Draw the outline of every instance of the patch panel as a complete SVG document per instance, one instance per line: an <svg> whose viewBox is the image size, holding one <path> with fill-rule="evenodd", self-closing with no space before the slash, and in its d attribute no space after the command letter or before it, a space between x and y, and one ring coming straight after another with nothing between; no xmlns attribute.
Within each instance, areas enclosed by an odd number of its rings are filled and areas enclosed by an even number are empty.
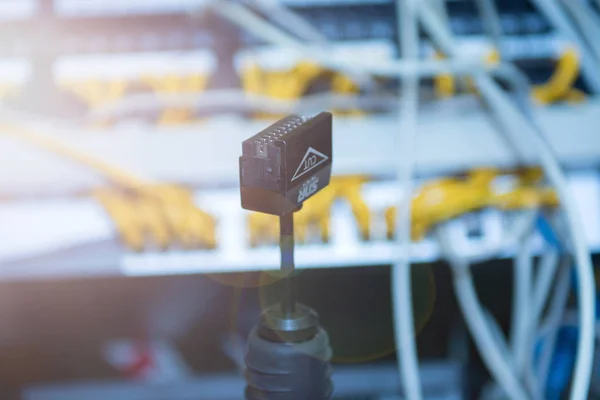
<svg viewBox="0 0 600 400"><path fill-rule="evenodd" d="M207 48L183 53L169 52L65 56L58 59L54 67L54 79L60 91L75 93L86 105L88 111L135 94L182 95L202 92L214 83L219 71L217 56ZM294 100L311 93L315 83L327 85L318 90L328 89L338 94L355 95L359 90L352 77L339 73L333 73L303 58L297 51L269 46L263 46L240 51L234 59L235 69L242 88L248 93L268 96L277 99ZM333 55L350 60L363 57L385 61L394 58L393 42L388 41L338 42L330 48ZM524 41L515 42L505 41L509 50L515 45L516 50L504 52L507 59L523 51L531 55L560 56L555 73L561 76L568 76L559 70L564 63L560 60L572 51L565 41L555 38L553 43L547 43L545 38L533 38L531 46ZM34 70L25 59L1 62L0 68L6 70L0 94L11 91L12 97L31 88ZM491 48L485 41L473 40L459 42L462 54L485 58ZM163 115L181 115L176 118L158 118L158 122L187 123L193 120L193 112L189 110L183 112L165 109ZM566 64L575 80L578 74L577 60ZM433 55L433 48L424 46L424 51ZM119 116L119 120L128 118L127 114ZM155 113L162 112L155 107ZM558 95L554 101L561 100Z"/></svg>
<svg viewBox="0 0 600 400"><path fill-rule="evenodd" d="M250 215L239 207L239 194L237 189L199 190L195 196L197 205L216 218L216 249L186 250L175 247L168 250L149 250L139 253L127 251L117 243L116 232L100 206L90 199L37 200L0 204L0 216L4 222L0 230L0 237L7 245L2 248L0 254L1 263L0 276L5 279L33 279L69 275L128 275L132 276L259 271L279 269L278 248L274 245L251 246L246 217ZM395 202L399 194L397 187L390 181L366 183L362 190L362 196L372 215L369 239L364 239L349 202L336 202L331 213L331 237L327 243L311 240L297 247L297 264L299 268L330 268L369 265L389 265L397 256L397 247L387 239L385 229L381 225L382 211ZM495 249L502 242L512 214L493 209L456 219L451 225L455 247L458 253L465 256L478 254L484 249ZM600 250L600 213L597 208L600 197L600 176L595 170L569 174L569 181L579 210L583 215L584 231L590 248L594 251ZM411 254L415 262L430 262L439 258L439 250L434 239L426 237L412 245ZM507 248L494 255L508 257L514 249ZM537 251L542 249L542 239L538 235L535 240ZM480 234L472 236L474 222Z"/></svg>
<svg viewBox="0 0 600 400"><path fill-rule="evenodd" d="M0 46L0 56L20 57L30 61L28 77L45 75L41 71L54 61L61 73L57 83L69 82L68 87L72 90L76 85L76 93L88 104L99 105L129 93L120 82L112 83L106 99L100 101L103 91L74 82L83 74L90 78L90 86L106 82L104 71L98 71L97 65L110 64L108 70L117 71L115 75L130 77L136 56L143 60L149 53L164 60L156 62L176 68L177 63L185 70L187 56L171 57L175 51L187 51L192 59L199 53L209 54L212 77L206 78L205 68L200 68L198 74L209 80L199 86L236 86L247 87L247 79L240 67L240 60L251 54L266 71L282 70L282 58L287 58L286 64L303 62L298 57L279 48L264 46L246 33L225 24L210 24L190 18L186 13L190 8L203 6L204 0L184 0L173 2L121 2L113 4L93 1L63 0L44 3L39 16L0 27L0 33L17 39ZM395 58L397 53L394 3L387 1L369 1L345 4L298 2L292 7L332 41L334 51L346 51L351 59L372 52L371 56L386 59ZM505 59L514 61L524 69L535 83L543 82L551 73L558 58L568 49L568 43L551 30L546 20L524 1L498 2L504 34L501 45ZM452 27L458 36L457 44L462 54L475 57L484 57L493 50L490 42L483 32L480 19L472 2L454 1L447 4ZM45 39L53 41L53 55L47 55L45 60L37 59L41 51L39 38L33 34L20 34L35 31L36 18L42 18L49 29ZM187 123L195 118L188 111L169 110L156 120L168 123ZM135 84L135 93L157 90L163 93L166 82L150 85L143 82ZM357 89L350 79L340 77L340 84L336 86L343 93L356 93ZM275 94L275 98L293 99L306 94L306 89L291 93ZM421 51L433 57L434 49L424 41ZM295 68L288 68L289 79L297 79ZM62 34L62 29L51 29L57 26L68 26L69 35ZM575 85L580 89L586 88L578 79ZM182 75L180 80L187 82L185 73L175 72ZM33 90L29 85L21 89L26 92ZM181 93L176 89L169 89L169 93ZM307 87L306 81L295 86ZM92 71L97 71L98 76L92 77ZM74 68L62 68L68 63ZM272 89L263 93L272 95ZM80 57L86 61L73 61ZM235 67L223 67L235 63Z"/></svg>
<svg viewBox="0 0 600 400"><path fill-rule="evenodd" d="M262 120L250 121L229 116L208 119L196 124L175 127L128 123L101 130L90 128L46 124L40 120L28 120L28 126L69 144L75 148L142 176L148 176L163 182L180 182L196 187L235 186L239 178L238 164L239 148L230 143L238 143L267 126L269 122ZM479 166L509 167L518 161L511 148L502 139L483 111L475 105L475 100L460 97L423 107L418 127L417 150L417 173L424 177L455 173ZM14 138L0 136L0 155L5 162L0 165L0 192L9 196L16 196L81 193L92 190L101 180L88 170ZM397 115L361 117L337 117L334 121L334 156L336 160L332 169L335 175L365 175L382 178L389 177L396 163L396 155L392 145L399 128ZM590 100L574 108L567 105L558 105L537 109L540 123L547 133L548 140L563 165L570 170L596 166L600 150L596 126L600 103ZM211 143L211 151L199 153L207 144Z"/></svg>
<svg viewBox="0 0 600 400"><path fill-rule="evenodd" d="M117 2L58 0L53 5L56 15L53 24L59 23L69 27L69 36L52 36L53 46L60 55L72 52L119 52L185 50L211 45L210 33L205 23L193 21L185 15L189 9L204 4L204 0L182 0L170 2ZM332 41L396 40L394 3L389 1L371 1L347 3L337 5L297 1L293 8L311 22ZM550 33L549 23L524 0L516 2L498 1L503 31L510 37L536 37ZM456 34L462 38L483 37L483 27L471 1L447 2L452 25ZM16 33L30 31L33 20L1 28L17 40L9 47L0 46L0 54L23 56L27 48L35 48L35 37ZM242 33L246 47L258 44L254 39ZM241 33L234 29L228 31L232 37Z"/></svg>
<svg viewBox="0 0 600 400"><path fill-rule="evenodd" d="M91 110L108 103L117 101L128 95L147 93L154 93L159 96L190 93L199 93L203 91L216 68L214 55L207 51L198 50L193 52L179 53L138 53L116 56L85 56L61 58L55 65L55 78L60 88L74 93L85 101ZM191 110L164 110L156 121L160 123L188 122L194 117Z"/></svg>

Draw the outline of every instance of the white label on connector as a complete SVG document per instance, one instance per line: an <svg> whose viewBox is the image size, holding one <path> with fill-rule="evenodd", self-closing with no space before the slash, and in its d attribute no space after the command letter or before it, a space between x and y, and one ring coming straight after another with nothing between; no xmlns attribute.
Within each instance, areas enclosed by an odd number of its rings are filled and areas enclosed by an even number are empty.
<svg viewBox="0 0 600 400"><path fill-rule="evenodd" d="M319 181L317 177L311 177L310 179L303 183L298 194L297 202L300 203L313 194L318 190L318 185Z"/></svg>

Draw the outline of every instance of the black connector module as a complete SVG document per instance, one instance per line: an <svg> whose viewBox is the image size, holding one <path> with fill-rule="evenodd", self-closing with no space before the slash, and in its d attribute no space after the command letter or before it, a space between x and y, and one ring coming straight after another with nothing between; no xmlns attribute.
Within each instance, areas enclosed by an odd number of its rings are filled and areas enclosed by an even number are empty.
<svg viewBox="0 0 600 400"><path fill-rule="evenodd" d="M331 362L332 353L326 332L319 326L317 314L310 308L296 302L294 247L294 212L300 209L303 202L329 184L332 164L332 114L323 112L311 118L295 116L286 117L243 142L243 154L240 158L241 203L243 208L279 216L280 232L279 244L281 256L280 304L269 308L263 312L259 326L252 331L248 339L245 377L247 384L245 392L245 400L327 400L331 398L333 390L331 379Z"/></svg>
<svg viewBox="0 0 600 400"><path fill-rule="evenodd" d="M242 146L243 154L240 158L240 170L241 202L244 209L281 216L299 210L303 202L329 184L331 174L332 154L332 114L327 112L322 112L313 117L289 116L278 121L264 130L244 141Z"/></svg>

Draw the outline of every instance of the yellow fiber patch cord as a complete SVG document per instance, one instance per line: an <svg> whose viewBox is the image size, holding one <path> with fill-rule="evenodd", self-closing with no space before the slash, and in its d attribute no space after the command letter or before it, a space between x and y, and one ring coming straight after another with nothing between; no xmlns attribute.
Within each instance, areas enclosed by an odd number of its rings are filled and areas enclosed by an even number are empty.
<svg viewBox="0 0 600 400"><path fill-rule="evenodd" d="M441 222L457 217L466 213L490 207L507 210L558 206L557 196L551 188L540 186L541 174L538 168L530 168L505 172L483 168L469 172L465 178L445 178L428 183L421 188L413 200L412 211L412 240L421 240L432 227ZM361 194L362 185L368 181L365 176L349 176L347 177L334 177L329 188L305 203L304 208L295 215L295 222L298 227L296 232L298 241L302 243L306 240L307 233L311 227L319 230L321 242L329 241L329 227L332 207L335 201L344 200L349 202L361 236L367 241L370 237L370 228L371 214ZM248 216L248 226L251 245L256 246L265 243L275 243L278 237L277 218L254 213ZM391 239L394 235L395 207L389 207L385 212L387 237ZM498 178L509 178L513 181L508 189L496 187Z"/></svg>
<svg viewBox="0 0 600 400"><path fill-rule="evenodd" d="M76 94L92 109L117 101L127 95L127 90L133 87L137 87L141 83L147 85L158 96L185 93L200 93L205 89L209 76L201 74L191 74L187 75L144 75L138 81L89 79L72 81L66 80L59 82L59 86ZM167 109L162 112L157 121L158 125L171 125L185 123L193 121L193 110L187 109Z"/></svg>
<svg viewBox="0 0 600 400"><path fill-rule="evenodd" d="M154 247L160 250L165 250L173 246L189 249L202 248L216 248L215 227L215 218L195 206L192 192L180 186L164 184L146 184L135 191L125 190L118 190L102 188L94 191L94 196L105 208L115 223L122 239L131 250L139 251Z"/></svg>
<svg viewBox="0 0 600 400"><path fill-rule="evenodd" d="M212 248L216 247L215 228L215 218L195 206L192 192L180 186L156 183L135 176L105 162L77 150L59 141L16 124L8 123L0 121L0 132L52 152L96 170L109 179L116 187L96 189L93 194L104 207L115 222L119 234L126 246L135 251L154 248L165 249L173 245L185 248Z"/></svg>
<svg viewBox="0 0 600 400"><path fill-rule="evenodd" d="M413 200L412 209L412 240L421 240L431 228L443 221L458 217L463 214L489 207L507 210L527 209L542 207L554 207L558 205L558 199L554 191L548 187L540 186L541 174L539 168L531 168L505 173L492 169L480 169L472 171L464 178L447 178L427 184L418 193ZM391 207L386 210L386 224L388 239L394 236L395 207ZM509 189L495 187L497 179L504 178L515 178Z"/></svg>
<svg viewBox="0 0 600 400"><path fill-rule="evenodd" d="M267 96L282 100L292 100L300 98L307 90L311 82L321 75L322 71L321 67L313 63L307 62L300 62L290 70L284 71L266 71L256 64L250 64L243 70L241 78L242 86L247 93ZM258 114L257 117L273 117L272 115ZM274 116L280 118L284 116Z"/></svg>
<svg viewBox="0 0 600 400"><path fill-rule="evenodd" d="M316 80L322 78L330 79L332 91L339 94L350 95L357 94L359 90L357 85L349 78L343 74L331 72L317 64L311 62L301 61L292 68L284 71L269 71L262 69L258 64L251 64L244 68L241 78L242 86L247 93L267 96L275 99L284 100L295 100L302 97ZM257 117L267 117L271 119L274 115L258 114ZM357 110L348 113L354 115L361 113ZM284 117L282 115L274 117Z"/></svg>
<svg viewBox="0 0 600 400"><path fill-rule="evenodd" d="M555 70L549 80L543 84L533 87L531 94L535 100L541 104L549 104L565 100L569 102L580 102L585 100L585 94L581 91L573 87L576 80L579 75L579 58L577 52L573 49L569 47L559 58ZM448 98L454 96L457 91L455 79L451 74L443 74L434 78L434 89L435 93L438 98ZM499 54L494 50L487 58L487 62L494 63L499 62ZM468 85L469 91L474 91L473 85L469 81ZM444 58L438 52L436 58Z"/></svg>
<svg viewBox="0 0 600 400"><path fill-rule="evenodd" d="M208 75L193 74L191 75L145 76L140 80L146 83L159 95L168 95L184 93L201 93L205 88L208 82ZM163 111L158 120L158 125L173 125L191 122L193 118L193 110L187 109L168 109Z"/></svg>
<svg viewBox="0 0 600 400"><path fill-rule="evenodd" d="M573 88L574 83L579 75L579 58L577 52L573 49L568 49L559 59L555 71L549 80L545 84L534 87L532 91L533 98L542 104L548 104L559 101L564 100L571 102L580 102L585 100L585 94L580 90Z"/></svg>
<svg viewBox="0 0 600 400"><path fill-rule="evenodd" d="M333 204L338 200L343 200L349 203L363 239L368 240L370 232L370 212L361 195L361 187L368 179L364 176L350 176L346 177L333 177L329 186L304 203L303 208L294 215L295 230L296 238L300 243L304 243L310 230L317 230L323 243L329 242L330 234L330 215ZM251 245L256 246L263 243L275 243L278 239L279 232L278 221L277 217L259 213L253 213L248 216L249 240Z"/></svg>
<svg viewBox="0 0 600 400"><path fill-rule="evenodd" d="M58 86L66 90L69 90L79 97L92 109L120 99L125 95L128 82L124 80L112 80L90 79L83 80L66 80L58 82Z"/></svg>

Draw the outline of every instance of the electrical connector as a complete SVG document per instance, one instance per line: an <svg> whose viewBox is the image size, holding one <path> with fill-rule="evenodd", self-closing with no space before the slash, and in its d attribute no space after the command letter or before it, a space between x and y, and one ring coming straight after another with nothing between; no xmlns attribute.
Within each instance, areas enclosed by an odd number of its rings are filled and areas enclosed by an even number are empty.
<svg viewBox="0 0 600 400"><path fill-rule="evenodd" d="M295 116L286 117L243 142L243 154L240 158L240 183L242 208L280 216L299 210L304 202L330 183L332 156L332 114L327 112L323 112L311 118Z"/></svg>

